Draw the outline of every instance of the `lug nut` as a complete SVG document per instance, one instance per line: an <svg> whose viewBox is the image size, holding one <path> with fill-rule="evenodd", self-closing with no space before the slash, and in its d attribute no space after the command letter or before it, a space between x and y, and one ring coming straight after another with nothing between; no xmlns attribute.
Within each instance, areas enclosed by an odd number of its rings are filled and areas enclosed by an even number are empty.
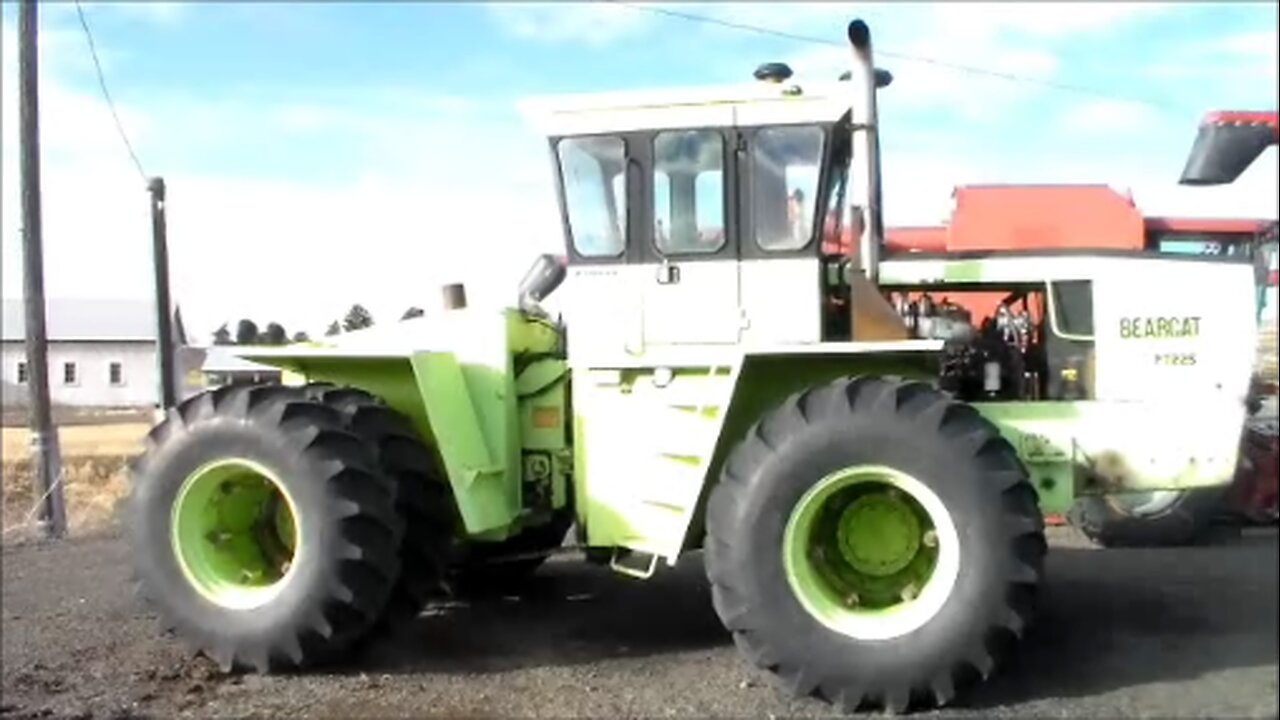
<svg viewBox="0 0 1280 720"><path fill-rule="evenodd" d="M844 604L850 608L857 608L860 604L860 596L855 592L851 592L844 598Z"/></svg>
<svg viewBox="0 0 1280 720"><path fill-rule="evenodd" d="M936 530L931 529L924 532L921 539L922 544L926 547L931 548L937 547L938 541Z"/></svg>
<svg viewBox="0 0 1280 720"><path fill-rule="evenodd" d="M903 588L901 592L901 597L904 602L909 602L915 599L919 592L917 587L912 583Z"/></svg>

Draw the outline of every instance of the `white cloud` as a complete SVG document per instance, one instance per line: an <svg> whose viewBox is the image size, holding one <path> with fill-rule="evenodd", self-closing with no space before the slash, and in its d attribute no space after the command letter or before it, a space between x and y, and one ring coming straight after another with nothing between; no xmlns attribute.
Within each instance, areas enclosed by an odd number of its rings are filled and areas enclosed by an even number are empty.
<svg viewBox="0 0 1280 720"><path fill-rule="evenodd" d="M599 47L628 36L635 36L647 31L652 18L626 6L609 3L554 3L520 2L516 3L492 3L488 5L491 15L503 29L519 37L548 43L577 42Z"/></svg>
<svg viewBox="0 0 1280 720"><path fill-rule="evenodd" d="M536 136L504 123L494 109L460 98L389 88L367 88L333 101L264 103L242 98L191 99L157 96L143 108L116 100L122 119L149 172L166 176L172 287L193 336L203 341L221 322L247 317L317 334L353 302L363 302L380 319L395 319L410 305L437 306L440 283L464 280L474 303L512 301L517 280L537 252L557 249L560 240L544 147ZM79 70L70 64L84 48L59 53L60 43L83 39L51 29L42 33L41 141L46 293L52 297L151 297L149 199L119 138L106 105L96 92L73 90L65 79ZM254 179L251 170L216 173L167 162L165 148L198 139L204 158L248 153L245 148L297 142L299 132L318 149L331 147L355 155L358 171L353 177L297 177L279 180ZM11 27L5 26L0 153L4 211L0 229L4 296L22 293L16 55Z"/></svg>
<svg viewBox="0 0 1280 720"><path fill-rule="evenodd" d="M934 9L935 18L940 25L949 29L959 41L982 42L1000 33L1020 35L1042 40L1056 40L1069 36L1115 30L1125 23L1150 18L1168 10L1172 4L1155 2L1045 2L1023 3L1001 2L939 3Z"/></svg>
<svg viewBox="0 0 1280 720"><path fill-rule="evenodd" d="M1260 108L1259 98L1262 91L1269 94L1265 102L1274 108L1277 101L1277 90L1280 86L1280 39L1274 26L1269 29L1245 32L1184 44L1176 54L1161 57L1139 71L1161 84L1194 85L1206 104L1205 109L1215 109L1246 102Z"/></svg>
<svg viewBox="0 0 1280 720"><path fill-rule="evenodd" d="M1272 28L1268 30L1254 31L1232 35L1223 39L1219 45L1224 51L1243 56L1261 59L1269 59L1274 63L1278 53L1277 42L1277 29Z"/></svg>
<svg viewBox="0 0 1280 720"><path fill-rule="evenodd" d="M1159 113L1149 105L1135 101L1121 100L1096 100L1076 103L1060 118L1059 127L1062 131L1074 133L1109 135L1140 132L1144 128L1151 127L1160 121Z"/></svg>
<svg viewBox="0 0 1280 720"><path fill-rule="evenodd" d="M1177 184L1178 167L1170 179L1140 178L1131 183L1135 200L1147 215L1155 216L1276 219L1280 216L1280 189L1277 184L1280 173L1280 156L1275 145L1266 151L1232 184L1217 186L1185 186Z"/></svg>

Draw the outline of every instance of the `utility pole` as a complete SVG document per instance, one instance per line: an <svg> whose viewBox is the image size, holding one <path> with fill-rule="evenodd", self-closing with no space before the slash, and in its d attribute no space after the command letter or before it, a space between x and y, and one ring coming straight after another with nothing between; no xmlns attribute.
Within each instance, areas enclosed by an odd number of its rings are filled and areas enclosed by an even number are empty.
<svg viewBox="0 0 1280 720"><path fill-rule="evenodd" d="M38 57L37 46L38 24L36 0L21 0L19 7L19 64L21 189L23 221L25 332L30 408L31 445L35 463L37 487L42 493L41 523L48 537L57 538L65 534L66 522L57 434L53 424L49 388L42 241L38 98Z"/></svg>
<svg viewBox="0 0 1280 720"><path fill-rule="evenodd" d="M166 187L162 177L153 177L148 183L152 223L153 257L156 311L157 315L157 350L160 385L160 411L165 411L176 405L175 352L172 329L173 318L169 282L165 203Z"/></svg>

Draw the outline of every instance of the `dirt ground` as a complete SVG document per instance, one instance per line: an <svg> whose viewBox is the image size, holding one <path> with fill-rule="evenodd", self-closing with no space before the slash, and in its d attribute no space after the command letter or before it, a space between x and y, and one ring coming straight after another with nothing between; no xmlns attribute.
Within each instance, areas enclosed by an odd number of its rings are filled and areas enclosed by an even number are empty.
<svg viewBox="0 0 1280 720"><path fill-rule="evenodd" d="M834 710L814 701L790 701L742 659L713 612L701 560L697 553L648 581L636 581L569 559L550 562L522 595L433 607L413 624L341 665L291 676L222 675L157 628L150 613L131 596L127 550L116 536L12 547L3 552L2 718L239 717L495 718L504 717L762 717L833 716ZM1066 529L1053 529L1042 615L1012 664L964 705L924 717L1011 718L1276 718L1279 709L1277 589L1280 564L1275 530L1248 533L1217 546L1162 550L1096 550Z"/></svg>

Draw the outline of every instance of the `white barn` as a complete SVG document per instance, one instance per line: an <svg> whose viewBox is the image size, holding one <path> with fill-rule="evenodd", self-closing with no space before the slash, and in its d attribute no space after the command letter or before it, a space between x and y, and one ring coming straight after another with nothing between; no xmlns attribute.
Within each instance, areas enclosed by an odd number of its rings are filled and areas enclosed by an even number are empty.
<svg viewBox="0 0 1280 720"><path fill-rule="evenodd" d="M48 359L50 399L55 407L78 408L142 408L156 406L159 396L154 303L150 301L111 300L51 299L46 303L46 325L49 341ZM2 402L5 409L28 405L24 304L21 299L4 299L3 306ZM179 314L175 312L174 334L180 397L185 396L184 339Z"/></svg>

